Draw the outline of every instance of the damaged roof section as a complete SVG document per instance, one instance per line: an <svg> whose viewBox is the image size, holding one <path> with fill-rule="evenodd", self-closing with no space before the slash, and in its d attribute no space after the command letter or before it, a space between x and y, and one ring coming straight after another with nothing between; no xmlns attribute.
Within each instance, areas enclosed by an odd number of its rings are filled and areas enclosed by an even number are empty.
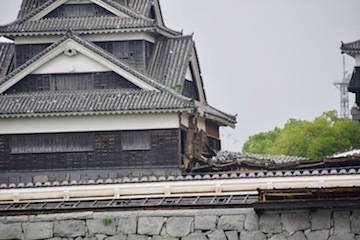
<svg viewBox="0 0 360 240"><path fill-rule="evenodd" d="M355 168L360 167L360 154L348 156L336 157L331 157L315 159L308 159L300 157L290 156L278 156L258 154L221 151L217 153L217 155L211 158L194 158L192 161L190 172L234 172L255 172L262 171L262 172L278 170L280 171L285 170L292 170L329 169L342 167L347 168Z"/></svg>

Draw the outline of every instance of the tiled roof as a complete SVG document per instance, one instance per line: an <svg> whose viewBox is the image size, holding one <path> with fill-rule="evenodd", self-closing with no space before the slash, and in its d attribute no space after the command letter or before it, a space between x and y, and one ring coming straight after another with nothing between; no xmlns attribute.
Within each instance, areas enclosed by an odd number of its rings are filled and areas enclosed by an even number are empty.
<svg viewBox="0 0 360 240"><path fill-rule="evenodd" d="M234 124L236 123L236 116L231 115L223 112L209 105L205 104L204 105L199 103L198 102L200 108L203 108L204 112L208 114L209 115L217 117L224 119L225 119L230 122Z"/></svg>
<svg viewBox="0 0 360 240"><path fill-rule="evenodd" d="M148 13L151 7L152 3L152 1L150 0L129 0L128 3L128 7L133 10L137 13L144 16Z"/></svg>
<svg viewBox="0 0 360 240"><path fill-rule="evenodd" d="M356 53L360 53L360 40L358 40L353 42L347 43L342 43L341 47L340 48L342 52L342 53L346 53L351 55Z"/></svg>
<svg viewBox="0 0 360 240"><path fill-rule="evenodd" d="M24 17L28 14L35 10L35 9L39 7L40 3L39 4L39 0L23 0L18 16L18 19L20 19Z"/></svg>
<svg viewBox="0 0 360 240"><path fill-rule="evenodd" d="M328 162L332 161L334 167L326 167L322 166L318 167L313 167L301 169L295 169L285 170L281 168L277 169L276 164L272 170L248 170L221 172L221 171L209 173L195 173L186 175L176 174L157 175L143 176L123 175L116 169L104 170L108 173L108 177L104 177L105 174L99 170L99 174L94 174L94 171L87 177L86 171L72 171L57 175L58 176L63 176L70 175L70 180L68 177L61 179L57 178L57 180L43 183L39 182L25 182L22 180L22 176L14 177L14 173L2 173L3 175L0 181L0 189L13 188L27 188L40 187L63 186L88 185L102 184L123 183L159 182L201 181L223 179L236 179L240 181L244 179L261 179L276 178L280 179L286 177L307 177L311 176L315 177L326 176L349 175L360 175L360 158L348 158L331 159L327 159ZM34 176L44 173L43 172L39 173L34 172ZM50 172L49 179L54 177ZM347 165L348 162L352 165Z"/></svg>
<svg viewBox="0 0 360 240"><path fill-rule="evenodd" d="M44 4L38 7L33 7L38 5L38 0L24 0L22 8L19 14L20 17L14 22L6 25L0 26L0 33L6 36L18 35L47 34L50 32L53 34L60 34L67 30L79 31L83 33L104 32L112 31L113 32L120 32L127 30L141 29L145 28L149 31L161 32L171 36L176 36L181 35L181 33L159 25L153 20L135 12L131 9L114 2L111 0L101 0L103 1L130 16L130 17L103 16L85 17L57 18L43 19L36 21L30 21L29 19L36 14L47 7L56 0L49 0ZM145 11L146 5L149 5L148 0L140 0L131 3L135 10L140 11ZM144 5L140 5L140 1L144 4Z"/></svg>
<svg viewBox="0 0 360 240"><path fill-rule="evenodd" d="M140 15L145 16L145 15L151 6L152 2L151 0L129 0L128 3L128 8L133 11ZM25 16L29 14L36 9L40 7L41 4L39 0L23 0L18 16L18 19L24 18ZM115 6L116 3L114 3L110 0L106 0L107 3ZM48 1L45 6L46 6L55 1ZM117 8L120 7L116 5ZM43 9L43 8L44 7L40 8Z"/></svg>
<svg viewBox="0 0 360 240"><path fill-rule="evenodd" d="M24 0L22 4L21 9L19 13L19 17L16 21L25 21L36 15L38 13L45 9L53 3L59 0L47 0L44 4L40 4L39 0ZM131 17L138 18L145 18L145 17L139 14L138 14L131 9L118 3L114 2L111 0L100 0L106 3L127 15Z"/></svg>
<svg viewBox="0 0 360 240"><path fill-rule="evenodd" d="M4 77L7 73L14 53L14 45L11 43L0 43L0 79Z"/></svg>
<svg viewBox="0 0 360 240"><path fill-rule="evenodd" d="M158 110L168 110L192 107L190 101L184 101L166 92L129 90L95 90L93 91L55 92L43 92L8 95L0 95L0 115L27 114L58 113L69 113L84 112L88 113L95 112L108 112L135 111Z"/></svg>
<svg viewBox="0 0 360 240"><path fill-rule="evenodd" d="M178 99L171 102L174 103L178 103L177 108L191 107L195 107L195 103L191 103L191 99L187 98L176 92L169 87L165 86L158 82L157 78L152 78L138 71L132 67L109 53L96 45L83 39L76 34L71 31L69 31L64 37L59 40L31 59L8 75L4 78L0 80L0 86L18 74L26 68L38 60L43 56L55 48L68 39L71 39L77 42L106 59L115 64L120 68L132 74L136 77L140 79L153 87L165 92L164 94L167 96L172 96L172 99ZM205 106L197 102L196 106L202 108L205 112L210 114L221 118L232 123L235 123L235 117L225 114L218 110L209 106ZM34 106L39 106L40 102L34 105L32 102L23 102L24 104L23 109L18 113L26 113L27 109L38 111ZM1 112L12 114L16 112L13 108L4 108ZM66 111L76 111L78 110L70 108ZM57 111L62 112L67 109L60 109ZM104 111L108 111L108 108L104 107ZM47 108L44 108L43 111L48 112ZM175 108L174 104L171 108ZM30 97L26 99L32 99ZM142 101L147 98L144 98ZM166 102L163 104L167 104ZM184 106L184 102L186 103ZM51 108L49 111L51 112Z"/></svg>
<svg viewBox="0 0 360 240"><path fill-rule="evenodd" d="M177 84L183 85L191 54L191 51L193 47L193 43L192 36L180 36L182 37L168 38L158 39L156 43L154 53L148 71L150 76L158 80L162 84L171 88Z"/></svg>
<svg viewBox="0 0 360 240"><path fill-rule="evenodd" d="M227 172L260 171L260 172L269 171L301 170L302 171L312 169L329 169L336 168L340 166L350 168L360 168L360 155L349 156L345 157L333 157L314 159L309 159L293 156L279 156L259 154L222 151L221 151L216 154L216 156L204 161L199 161L194 168L191 168L192 172Z"/></svg>
<svg viewBox="0 0 360 240"><path fill-rule="evenodd" d="M23 34L33 32L56 32L63 33L69 30L91 32L99 30L114 30L119 31L129 29L135 29L144 28L155 27L154 21L150 20L131 18L122 18L116 17L103 16L99 17L89 17L67 18L60 18L42 19L37 21L33 21L17 22L7 25L0 27L0 33L18 33Z"/></svg>

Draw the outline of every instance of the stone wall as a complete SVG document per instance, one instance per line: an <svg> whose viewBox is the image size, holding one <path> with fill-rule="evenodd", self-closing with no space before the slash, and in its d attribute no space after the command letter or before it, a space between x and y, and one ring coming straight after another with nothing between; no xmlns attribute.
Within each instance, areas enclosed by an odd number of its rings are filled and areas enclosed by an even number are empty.
<svg viewBox="0 0 360 240"><path fill-rule="evenodd" d="M33 216L16 216L0 217L0 239L24 239L28 240L37 239L68 240L120 240L124 239L131 240L157 240L161 239L168 240L178 239L187 240L193 239L198 240L208 239L213 240L286 240L350 240L360 239L360 210L328 210L285 212L279 213L265 213L258 216L253 209L214 209L210 210L168 210L146 211L100 212L92 212L57 214L47 214L43 212Z"/></svg>

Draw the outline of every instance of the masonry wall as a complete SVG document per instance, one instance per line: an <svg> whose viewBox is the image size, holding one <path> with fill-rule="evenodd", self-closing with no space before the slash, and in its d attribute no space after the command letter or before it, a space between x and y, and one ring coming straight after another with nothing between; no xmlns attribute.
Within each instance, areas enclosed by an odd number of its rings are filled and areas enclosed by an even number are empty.
<svg viewBox="0 0 360 240"><path fill-rule="evenodd" d="M257 216L254 210L250 209L220 209L198 210L168 210L146 211L100 212L96 213L92 212L57 214L47 214L43 212L33 216L16 216L0 217L0 239L23 239L82 240L137 240L160 239L171 240L176 239L188 240L192 239L197 240L209 239L214 240L287 240L351 240L360 239L360 210L329 210L325 209L310 211L306 210L266 213Z"/></svg>

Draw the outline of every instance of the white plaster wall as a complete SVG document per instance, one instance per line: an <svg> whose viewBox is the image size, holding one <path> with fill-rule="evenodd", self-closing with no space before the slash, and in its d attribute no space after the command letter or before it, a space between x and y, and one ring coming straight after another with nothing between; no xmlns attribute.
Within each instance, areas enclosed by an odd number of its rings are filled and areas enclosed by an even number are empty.
<svg viewBox="0 0 360 240"><path fill-rule="evenodd" d="M201 117L199 117L198 120L198 126L199 130L204 130L206 133L206 127L205 118Z"/></svg>
<svg viewBox="0 0 360 240"><path fill-rule="evenodd" d="M51 60L45 64L36 69L33 73L34 74L60 73L76 73L95 72L99 72L110 71L110 69L99 63L78 52L75 56L68 56L64 54L59 55Z"/></svg>
<svg viewBox="0 0 360 240"><path fill-rule="evenodd" d="M357 54L355 57L355 66L360 66L360 54Z"/></svg>
<svg viewBox="0 0 360 240"><path fill-rule="evenodd" d="M187 113L182 113L181 116L181 125L185 126L186 127L190 126L189 125L189 114Z"/></svg>
<svg viewBox="0 0 360 240"><path fill-rule="evenodd" d="M39 117L25 118L14 118L0 119L0 134L46 133L63 132L95 131L135 130L156 129L179 128L179 115L176 113L163 113L159 114L138 114L116 115L77 116L67 116L45 117L37 118Z"/></svg>

